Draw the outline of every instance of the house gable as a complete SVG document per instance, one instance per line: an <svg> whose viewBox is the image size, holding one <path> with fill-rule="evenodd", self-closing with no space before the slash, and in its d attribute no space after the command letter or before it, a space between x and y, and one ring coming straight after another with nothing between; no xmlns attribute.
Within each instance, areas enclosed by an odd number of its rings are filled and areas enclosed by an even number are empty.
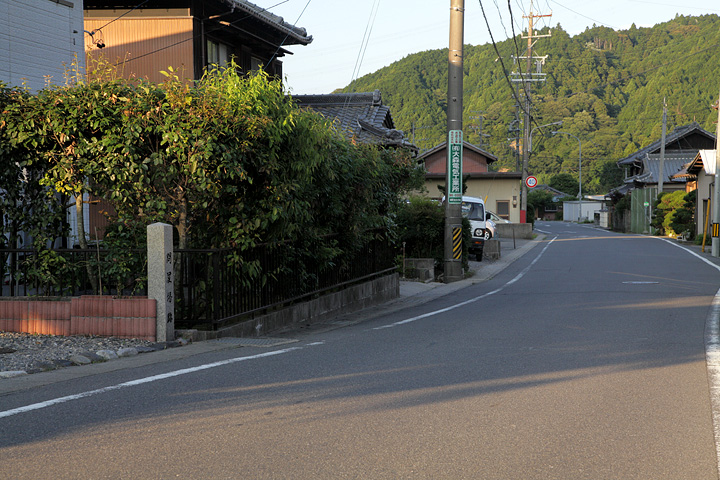
<svg viewBox="0 0 720 480"><path fill-rule="evenodd" d="M463 142L463 175L485 173L489 171L489 165L497 160L497 157L467 142ZM420 156L420 160L424 161L428 176L445 175L447 166L447 142L444 142L425 152Z"/></svg>

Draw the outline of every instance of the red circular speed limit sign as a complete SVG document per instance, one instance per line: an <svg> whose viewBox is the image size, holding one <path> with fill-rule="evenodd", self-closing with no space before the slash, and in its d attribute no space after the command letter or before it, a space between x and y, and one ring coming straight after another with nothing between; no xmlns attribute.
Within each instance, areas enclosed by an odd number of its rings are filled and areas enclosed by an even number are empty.
<svg viewBox="0 0 720 480"><path fill-rule="evenodd" d="M537 181L536 177L532 176L528 176L526 179L526 183L527 187L532 188L533 188L537 185Z"/></svg>

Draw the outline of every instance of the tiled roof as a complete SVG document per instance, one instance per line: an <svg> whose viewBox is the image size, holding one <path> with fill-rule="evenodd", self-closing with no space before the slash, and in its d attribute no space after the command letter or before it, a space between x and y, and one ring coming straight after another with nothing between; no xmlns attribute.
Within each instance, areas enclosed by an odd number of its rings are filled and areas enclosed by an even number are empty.
<svg viewBox="0 0 720 480"><path fill-rule="evenodd" d="M419 150L404 137L404 132L395 129L389 107L383 104L379 90L368 93L350 93L315 95L292 95L293 100L301 106L305 106L332 120L345 137L358 143L375 144L408 148L416 152Z"/></svg>
<svg viewBox="0 0 720 480"><path fill-rule="evenodd" d="M698 152L693 151L689 151L678 152L674 151L665 153L665 160L663 170L664 182L685 182L686 179L681 177L672 178L674 174L682 170L684 166L693 160ZM660 154L648 154L643 161L643 173L636 176L638 181L645 183L659 183L660 158ZM633 176L626 180L632 180Z"/></svg>
<svg viewBox="0 0 720 480"><path fill-rule="evenodd" d="M287 22L281 17L272 13L267 10L252 3L246 0L223 0L229 5L242 11L251 16L259 19L265 23L274 27L283 32L288 36L284 42L285 45L296 44L300 44L307 45L313 41L313 37L308 35L305 28L297 27Z"/></svg>
<svg viewBox="0 0 720 480"><path fill-rule="evenodd" d="M697 132L705 135L709 138L715 139L713 134L703 129L696 121L688 125L678 127L669 134L666 137L665 145L671 144L678 141L692 133ZM617 166L629 165L637 161L641 161L648 154L659 153L663 141L660 139L645 147L635 152L631 155L617 162ZM698 148L693 151L697 152Z"/></svg>

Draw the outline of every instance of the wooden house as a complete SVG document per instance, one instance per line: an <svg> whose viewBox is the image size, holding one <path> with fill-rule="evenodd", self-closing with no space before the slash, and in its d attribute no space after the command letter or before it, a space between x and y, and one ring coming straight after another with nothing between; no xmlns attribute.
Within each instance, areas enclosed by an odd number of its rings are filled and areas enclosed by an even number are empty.
<svg viewBox="0 0 720 480"><path fill-rule="evenodd" d="M159 72L171 66L185 80L199 79L209 66L227 64L232 59L246 72L262 69L282 79L282 56L292 53L284 48L290 45L307 45L313 41L304 29L288 23L282 18L246 0L150 0L146 2L115 0L84 0L84 18L86 34L86 50L89 57L103 56L109 61L119 66L123 76L142 78L161 83L165 77Z"/></svg>
<svg viewBox="0 0 720 480"><path fill-rule="evenodd" d="M651 206L657 197L660 176L659 169L662 140L660 139L618 161L617 166L625 170L625 176L624 185L614 191L624 194L631 191L631 217L630 228L633 233L650 233ZM676 177L675 174L697 155L700 150L714 148L715 144L715 136L701 127L698 123L694 122L687 125L678 127L666 136L665 143L665 165L663 169L663 191L671 191L685 188L685 178Z"/></svg>

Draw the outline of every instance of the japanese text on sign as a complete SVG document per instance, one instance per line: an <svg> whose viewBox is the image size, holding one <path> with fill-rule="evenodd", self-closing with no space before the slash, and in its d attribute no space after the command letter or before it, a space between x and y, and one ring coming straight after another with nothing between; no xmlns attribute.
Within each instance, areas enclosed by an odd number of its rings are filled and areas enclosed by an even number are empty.
<svg viewBox="0 0 720 480"><path fill-rule="evenodd" d="M462 130L450 130L448 138L448 203L451 204L460 204L462 200L462 150L463 134Z"/></svg>

